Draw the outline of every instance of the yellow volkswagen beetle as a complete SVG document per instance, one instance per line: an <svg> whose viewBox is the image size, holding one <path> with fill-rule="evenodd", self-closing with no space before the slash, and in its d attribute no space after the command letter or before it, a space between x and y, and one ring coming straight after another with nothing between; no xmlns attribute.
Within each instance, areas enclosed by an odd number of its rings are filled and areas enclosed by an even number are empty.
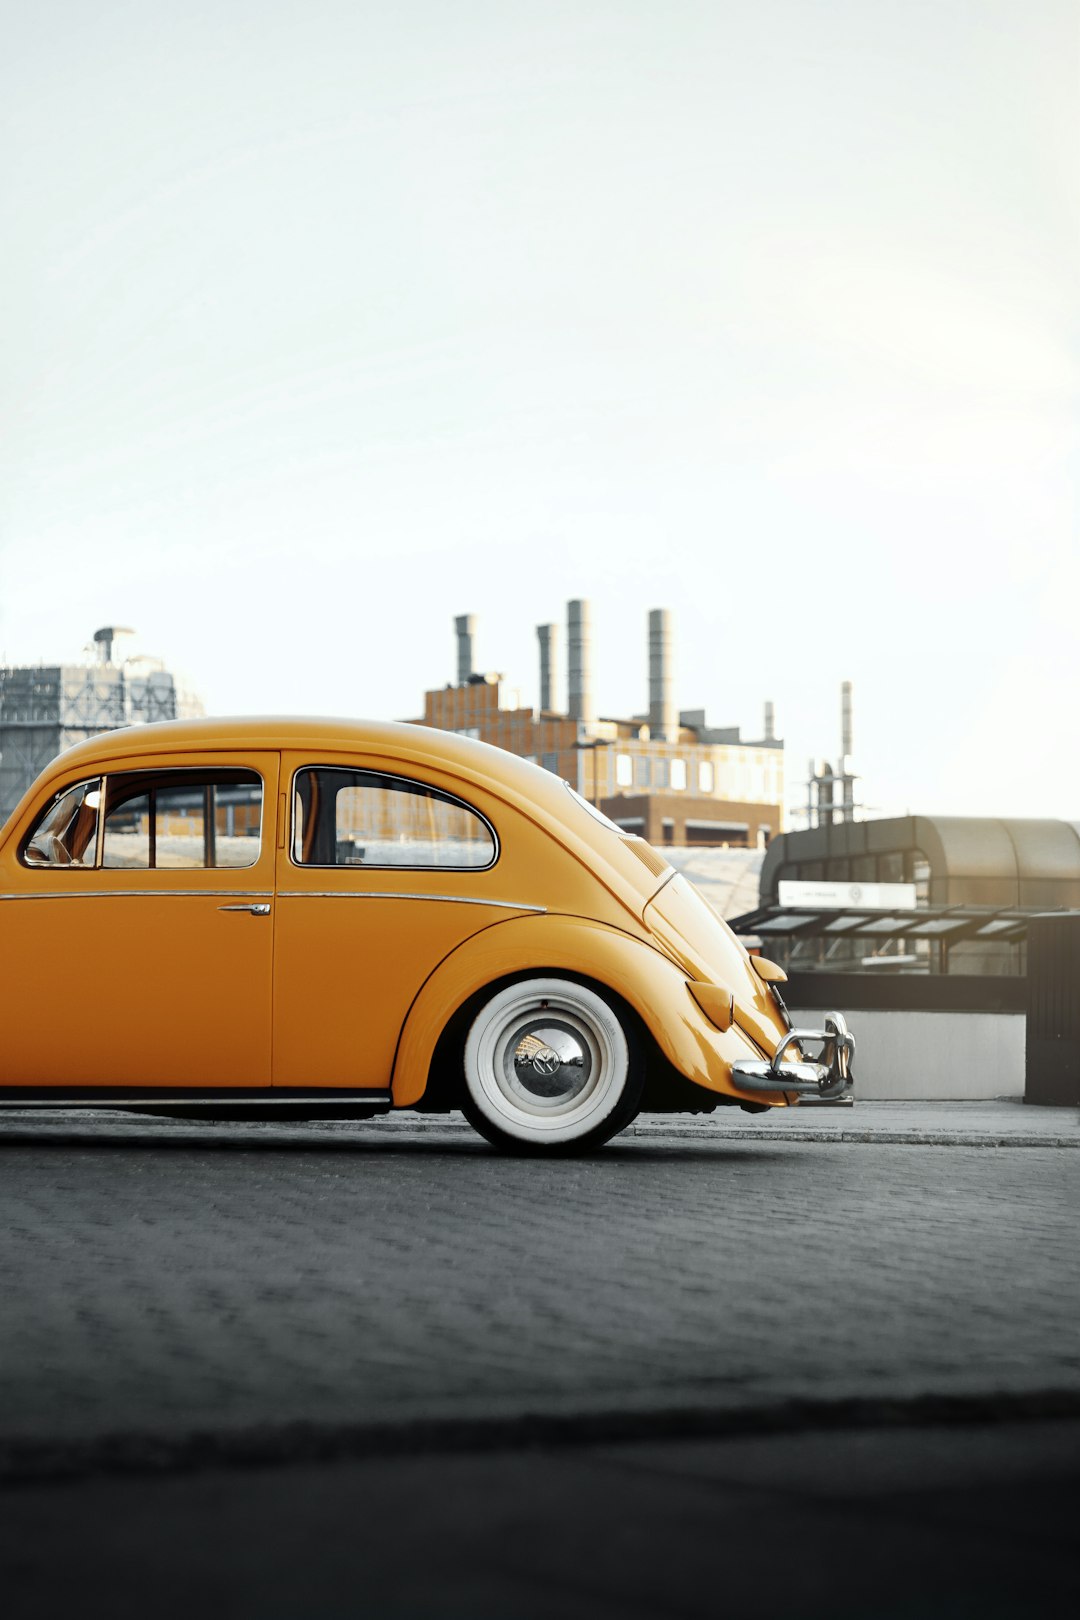
<svg viewBox="0 0 1080 1620"><path fill-rule="evenodd" d="M793 1031L776 987L782 971L751 956L695 890L644 840L624 834L557 777L520 758L479 742L417 726L319 719L215 719L144 726L99 735L59 756L30 789L0 834L0 978L5 994L0 1103L358 1118L396 1108L461 1109L493 1144L519 1151L575 1151L598 1145L625 1127L641 1107L706 1111L729 1102L753 1109L848 1092L853 1041L838 1013L819 1032Z"/></svg>

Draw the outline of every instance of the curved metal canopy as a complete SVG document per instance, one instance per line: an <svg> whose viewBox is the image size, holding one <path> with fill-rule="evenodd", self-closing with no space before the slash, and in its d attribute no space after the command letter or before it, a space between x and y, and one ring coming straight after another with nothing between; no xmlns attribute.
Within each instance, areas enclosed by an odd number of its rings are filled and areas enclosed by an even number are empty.
<svg viewBox="0 0 1080 1620"><path fill-rule="evenodd" d="M823 863L825 878L831 863L909 851L923 859L929 868L929 904L939 906L1050 909L1080 907L1080 824L1069 821L1040 819L911 816L830 825L781 835L770 842L761 873L761 903L776 904L780 878L797 877L803 865Z"/></svg>

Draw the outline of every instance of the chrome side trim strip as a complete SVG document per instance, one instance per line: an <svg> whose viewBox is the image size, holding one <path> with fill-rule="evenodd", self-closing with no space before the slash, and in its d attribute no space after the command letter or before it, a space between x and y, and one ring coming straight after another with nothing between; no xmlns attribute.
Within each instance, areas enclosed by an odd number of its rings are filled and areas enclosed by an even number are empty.
<svg viewBox="0 0 1080 1620"><path fill-rule="evenodd" d="M61 892L0 894L0 901L130 898L204 898L239 900L270 900L274 898L272 891L191 889L177 890L154 889L140 890L80 890ZM547 914L547 907L529 903L455 895L408 893L389 891L305 891L279 891L277 898L390 899L454 903L541 914Z"/></svg>
<svg viewBox="0 0 1080 1620"><path fill-rule="evenodd" d="M392 892L358 891L278 891L278 898L382 899L445 902L489 907L517 911L545 914L549 908L528 903L454 895Z"/></svg>
<svg viewBox="0 0 1080 1620"><path fill-rule="evenodd" d="M0 901L85 899L124 898L194 897L240 899L272 899L272 891L225 890L205 889L94 890L74 889L68 892L56 891L35 894L27 893L0 893Z"/></svg>
<svg viewBox="0 0 1080 1620"><path fill-rule="evenodd" d="M676 876L680 875L678 868L672 868L663 879L659 886L650 897L647 904L652 904L663 890Z"/></svg>

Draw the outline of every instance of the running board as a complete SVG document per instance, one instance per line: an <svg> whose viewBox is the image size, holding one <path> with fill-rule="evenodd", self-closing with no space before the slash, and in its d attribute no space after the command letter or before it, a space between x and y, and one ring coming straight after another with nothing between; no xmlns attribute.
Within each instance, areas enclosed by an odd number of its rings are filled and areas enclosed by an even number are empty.
<svg viewBox="0 0 1080 1620"><path fill-rule="evenodd" d="M35 1109L62 1108L161 1110L192 1109L234 1111L271 1108L352 1109L368 1114L388 1112L394 1107L391 1093L385 1090L290 1088L154 1088L11 1086L0 1088L0 1108Z"/></svg>

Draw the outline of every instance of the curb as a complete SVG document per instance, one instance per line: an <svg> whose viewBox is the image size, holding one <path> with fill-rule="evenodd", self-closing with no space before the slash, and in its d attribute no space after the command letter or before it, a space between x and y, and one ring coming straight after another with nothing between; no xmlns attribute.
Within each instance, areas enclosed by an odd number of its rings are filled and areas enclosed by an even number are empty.
<svg viewBox="0 0 1080 1620"><path fill-rule="evenodd" d="M468 1124L451 1121L432 1121L403 1118L392 1122L321 1121L305 1125L298 1122L183 1121L104 1125L98 1118L76 1128L71 1122L0 1120L0 1146L24 1143L75 1146L150 1146L156 1142L240 1146L288 1138L291 1145L384 1141L456 1141L490 1151ZM1004 1130L934 1130L888 1126L834 1129L820 1127L697 1125L675 1122L668 1124L633 1124L611 1141L613 1146L626 1142L765 1143L774 1148L782 1143L938 1147L1080 1149L1080 1129L1070 1134Z"/></svg>
<svg viewBox="0 0 1080 1620"><path fill-rule="evenodd" d="M1080 1148L1080 1132L1073 1136L1012 1132L959 1132L891 1129L887 1127L837 1131L783 1127L766 1136L767 1129L720 1127L705 1132L676 1127L633 1127L630 1134L643 1139L722 1140L787 1141L819 1143L932 1146Z"/></svg>
<svg viewBox="0 0 1080 1620"><path fill-rule="evenodd" d="M100 1476L176 1474L206 1470L456 1452L494 1452L537 1447L565 1449L612 1443L757 1436L864 1429L988 1425L1080 1418L1080 1389L1037 1392L791 1401L747 1409L687 1405L647 1410L618 1409L523 1413L516 1416L412 1419L337 1426L299 1422L218 1432L194 1431L174 1436L117 1433L83 1440L0 1440L0 1485L54 1482Z"/></svg>

